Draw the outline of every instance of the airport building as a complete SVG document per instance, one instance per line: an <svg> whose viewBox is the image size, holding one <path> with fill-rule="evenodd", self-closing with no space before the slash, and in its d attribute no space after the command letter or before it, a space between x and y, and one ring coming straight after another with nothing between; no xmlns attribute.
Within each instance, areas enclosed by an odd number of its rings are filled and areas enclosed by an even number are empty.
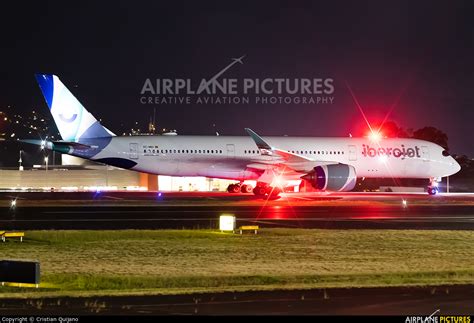
<svg viewBox="0 0 474 323"><path fill-rule="evenodd" d="M34 190L57 191L110 190L165 191L226 191L228 185L236 181L213 179L202 177L182 177L160 176L135 172L107 166L66 167L62 166L56 167L49 167L46 171L45 167L20 170L16 169L0 169L0 190Z"/></svg>
<svg viewBox="0 0 474 323"><path fill-rule="evenodd" d="M90 162L67 155L62 155L63 163L59 166L36 165L30 169L0 169L0 190L47 190L62 191L105 190L171 191L226 191L228 185L236 181L196 177L182 177L160 176L136 172Z"/></svg>

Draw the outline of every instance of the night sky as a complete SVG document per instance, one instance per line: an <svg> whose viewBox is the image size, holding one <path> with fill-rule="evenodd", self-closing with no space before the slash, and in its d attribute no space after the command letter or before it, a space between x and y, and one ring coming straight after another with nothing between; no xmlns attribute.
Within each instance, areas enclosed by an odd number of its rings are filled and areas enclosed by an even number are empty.
<svg viewBox="0 0 474 323"><path fill-rule="evenodd" d="M392 105L396 103L388 119L405 128L436 127L448 133L451 153L474 155L474 147L471 127L474 117L473 101L474 80L474 1L468 1L389 1L248 1L187 1L89 1L36 2L6 1L1 3L0 26L0 63L2 75L0 79L0 108L9 105L21 113L34 109L47 109L34 78L34 72L56 73L86 107L92 113L114 132L121 123L131 124L135 120L146 126L155 106L158 127L177 128L180 134L207 134L245 135L244 128L249 127L264 135L346 136L350 133L357 135L364 133L365 123L347 88L349 83L370 121L377 122L384 118ZM231 58L246 55L243 65L233 66L224 76L230 78L301 78L332 77L335 85L334 104L264 105L140 105L140 91L146 78L209 78L231 62Z"/></svg>

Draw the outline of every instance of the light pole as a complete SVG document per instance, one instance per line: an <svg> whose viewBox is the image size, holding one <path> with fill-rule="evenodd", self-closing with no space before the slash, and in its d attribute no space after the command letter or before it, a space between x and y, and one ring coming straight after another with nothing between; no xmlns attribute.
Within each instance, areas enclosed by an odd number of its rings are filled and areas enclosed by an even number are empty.
<svg viewBox="0 0 474 323"><path fill-rule="evenodd" d="M22 150L20 150L19 153L19 171L23 171L22 160Z"/></svg>

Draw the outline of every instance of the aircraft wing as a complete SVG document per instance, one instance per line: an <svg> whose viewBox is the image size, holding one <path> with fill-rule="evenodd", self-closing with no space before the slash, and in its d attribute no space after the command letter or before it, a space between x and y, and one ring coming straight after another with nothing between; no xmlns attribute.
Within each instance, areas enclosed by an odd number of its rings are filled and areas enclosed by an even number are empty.
<svg viewBox="0 0 474 323"><path fill-rule="evenodd" d="M297 154L284 150L272 147L257 134L252 130L248 128L244 128L255 142L263 159L256 160L247 166L251 168L262 169L287 168L299 173L307 173L317 166L333 164L337 164L337 162L325 161L319 161Z"/></svg>

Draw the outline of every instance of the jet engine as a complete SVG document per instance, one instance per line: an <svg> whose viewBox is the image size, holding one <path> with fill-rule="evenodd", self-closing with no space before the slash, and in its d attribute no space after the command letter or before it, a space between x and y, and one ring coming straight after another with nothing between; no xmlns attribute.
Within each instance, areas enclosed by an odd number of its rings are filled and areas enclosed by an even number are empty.
<svg viewBox="0 0 474 323"><path fill-rule="evenodd" d="M356 175L355 168L352 166L344 164L333 164L329 165L324 165L315 167L315 168L301 178L309 182L314 188L319 190L340 191L348 191L352 190L355 186L356 182Z"/></svg>

